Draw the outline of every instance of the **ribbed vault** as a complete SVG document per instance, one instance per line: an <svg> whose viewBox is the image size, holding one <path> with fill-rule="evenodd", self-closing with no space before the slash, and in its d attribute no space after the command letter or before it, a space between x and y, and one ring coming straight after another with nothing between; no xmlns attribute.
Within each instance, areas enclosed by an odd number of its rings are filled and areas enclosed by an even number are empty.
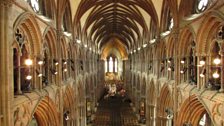
<svg viewBox="0 0 224 126"><path fill-rule="evenodd" d="M158 27L158 17L152 2L144 0L84 0L79 2L80 3L77 9L74 20L75 34L80 38L82 38L82 40L85 44L101 51L106 47L105 44L112 41L109 41L114 38L118 39L124 44L126 49L126 53L131 49L139 47L144 43L149 41L148 37L151 21Z"/></svg>

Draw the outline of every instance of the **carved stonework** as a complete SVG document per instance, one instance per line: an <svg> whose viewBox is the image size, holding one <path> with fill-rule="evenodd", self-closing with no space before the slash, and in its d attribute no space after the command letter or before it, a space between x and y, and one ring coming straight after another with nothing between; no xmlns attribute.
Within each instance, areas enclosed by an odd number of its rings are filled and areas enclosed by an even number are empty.
<svg viewBox="0 0 224 126"><path fill-rule="evenodd" d="M178 107L177 105L179 111L180 108L182 103L183 97L183 96L180 90L179 89L177 95L178 93L178 105L177 103Z"/></svg>
<svg viewBox="0 0 224 126"><path fill-rule="evenodd" d="M14 112L14 126L27 126L31 116L31 110L30 112L31 105L29 102L28 104L24 104L20 106L18 106Z"/></svg>
<svg viewBox="0 0 224 126"><path fill-rule="evenodd" d="M3 6L8 7L12 5L13 0L1 0L0 2L0 6Z"/></svg>
<svg viewBox="0 0 224 126"><path fill-rule="evenodd" d="M60 103L59 96L60 96L59 91L55 94L55 103L58 110L56 111L59 111L60 105L59 107Z"/></svg>
<svg viewBox="0 0 224 126"><path fill-rule="evenodd" d="M222 126L224 121L224 117L223 119L224 115L224 108L223 110L224 106L222 103L217 103L213 106L212 111L212 117L216 125L218 125Z"/></svg>

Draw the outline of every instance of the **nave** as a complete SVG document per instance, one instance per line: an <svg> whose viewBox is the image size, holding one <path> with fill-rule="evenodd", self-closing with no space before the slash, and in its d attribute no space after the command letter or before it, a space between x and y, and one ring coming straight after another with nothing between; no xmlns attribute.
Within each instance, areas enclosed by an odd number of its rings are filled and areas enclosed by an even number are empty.
<svg viewBox="0 0 224 126"><path fill-rule="evenodd" d="M0 119L0 126L87 126L91 125L100 126L133 126L137 125L152 126L224 126L224 0L0 0ZM125 103L119 98L112 98L100 100L106 87L109 95L114 95L118 93L128 94L132 104Z"/></svg>
<svg viewBox="0 0 224 126"><path fill-rule="evenodd" d="M99 103L98 110L97 110L95 118L93 122L93 126L139 126L138 123L137 118L132 109L128 100L124 100L124 99L118 96L114 96L106 99L101 100Z"/></svg>

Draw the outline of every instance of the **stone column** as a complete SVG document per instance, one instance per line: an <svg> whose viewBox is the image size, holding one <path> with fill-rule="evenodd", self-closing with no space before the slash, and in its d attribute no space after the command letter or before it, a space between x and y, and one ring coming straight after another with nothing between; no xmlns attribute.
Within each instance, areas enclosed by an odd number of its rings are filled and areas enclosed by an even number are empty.
<svg viewBox="0 0 224 126"><path fill-rule="evenodd" d="M9 18L11 11L11 0L1 0L0 3L0 78L1 82L0 87L0 125L5 126L10 126L14 125L11 123L13 122L11 114L12 112L10 104L12 104L13 94L13 87L12 85L13 81L12 70L13 72L12 55L13 55L12 52L10 41L11 41L10 38L12 39L12 33L13 29L10 27L8 26L12 26L9 21L10 21Z"/></svg>
<svg viewBox="0 0 224 126"><path fill-rule="evenodd" d="M115 58L113 58L113 71L115 74Z"/></svg>
<svg viewBox="0 0 224 126"><path fill-rule="evenodd" d="M62 55L60 42L61 38L62 34L63 36L63 30L62 32L60 28L59 30L56 31L57 37L56 46L57 44L57 57L53 57L56 58L57 58L59 64L56 66L56 70L58 73L59 74L55 75L54 74L56 82L55 83L59 88L60 89L59 92L60 92L59 95L59 99L62 99L60 100L59 101L59 106L60 116L59 121L60 125L63 125L63 117L64 119L63 115L64 111L63 110L64 106L63 105L63 89L62 91L63 86L62 83L63 85L62 80L62 64L63 66L62 60L61 53Z"/></svg>
<svg viewBox="0 0 224 126"><path fill-rule="evenodd" d="M178 44L175 44L174 49L174 54L175 52L174 57L175 55L174 60L174 78L175 82L173 88L173 109L174 115L173 120L174 118L173 123L175 125L176 125L176 121L178 117L177 117L178 101L178 91L177 87L180 83L180 63L178 51L179 47L178 49ZM174 42L177 43L178 43L179 39L178 36L179 38L179 31L177 30L175 30L173 34L174 34Z"/></svg>
<svg viewBox="0 0 224 126"><path fill-rule="evenodd" d="M107 59L106 58L107 62L107 72L109 72L109 60Z"/></svg>
<svg viewBox="0 0 224 126"><path fill-rule="evenodd" d="M201 88L201 77L199 76L200 74L200 70L204 67L206 68L206 66L204 66L202 67L198 66L196 67L197 69L197 75L195 73L195 76L197 76L197 83L196 82L197 86L197 89L200 90ZM198 64L200 64L201 56L198 56L196 53L197 57L196 59ZM206 60L208 60L207 58ZM207 65L206 63L205 65Z"/></svg>
<svg viewBox="0 0 224 126"><path fill-rule="evenodd" d="M223 94L224 90L224 53L222 48L220 48L220 52L219 53L221 57L221 67L220 65L221 69L221 82L220 85L221 83L221 87L219 91L220 92L222 92Z"/></svg>
<svg viewBox="0 0 224 126"><path fill-rule="evenodd" d="M17 88L16 94L22 94L21 87L21 67L20 58L22 54L21 55L21 50L20 50L17 56L18 56L17 59L18 63L17 70L17 78L16 82L17 80L17 86L16 84Z"/></svg>

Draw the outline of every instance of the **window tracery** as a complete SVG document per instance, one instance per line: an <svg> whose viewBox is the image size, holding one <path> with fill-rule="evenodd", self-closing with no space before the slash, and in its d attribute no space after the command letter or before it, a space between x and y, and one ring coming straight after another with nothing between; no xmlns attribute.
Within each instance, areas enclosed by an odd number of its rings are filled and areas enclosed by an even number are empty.
<svg viewBox="0 0 224 126"><path fill-rule="evenodd" d="M197 3L196 13L200 13L206 10L208 6L209 2L209 0L198 0Z"/></svg>

